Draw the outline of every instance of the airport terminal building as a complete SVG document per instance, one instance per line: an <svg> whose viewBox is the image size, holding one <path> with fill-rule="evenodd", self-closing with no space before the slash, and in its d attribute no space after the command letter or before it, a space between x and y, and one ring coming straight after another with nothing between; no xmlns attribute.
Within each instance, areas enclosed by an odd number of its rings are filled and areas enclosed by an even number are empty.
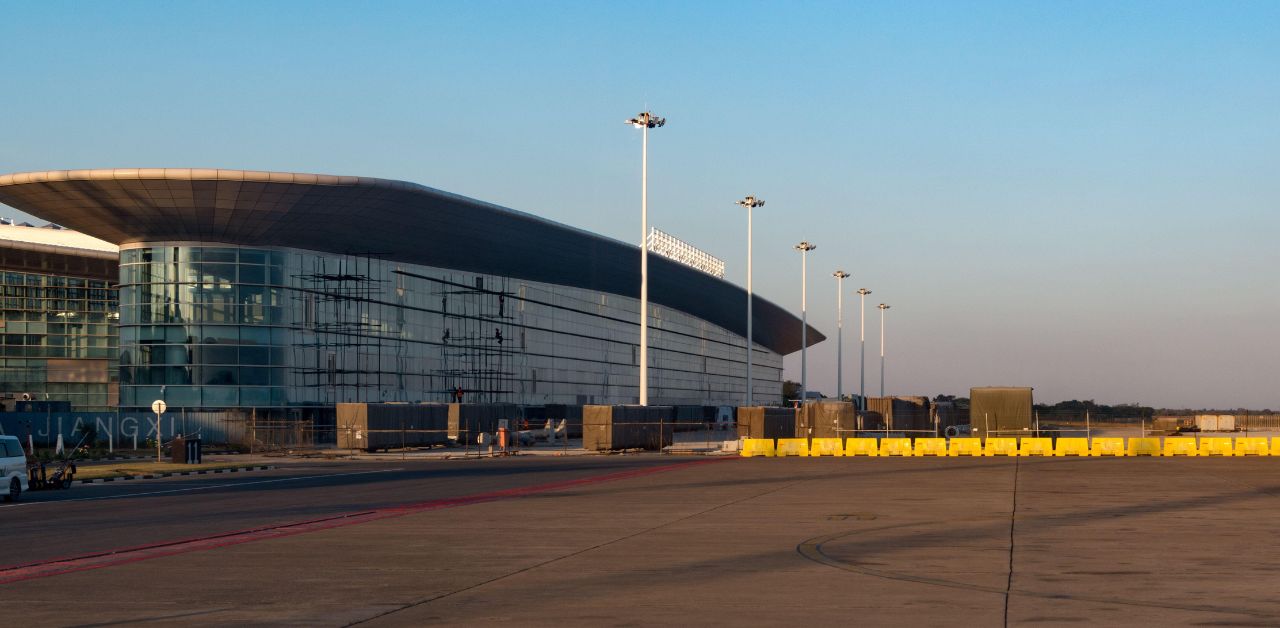
<svg viewBox="0 0 1280 628"><path fill-rule="evenodd" d="M410 183L371 178L253 171L182 169L119 169L0 174L0 202L119 247L118 401L121 411L141 410L162 397L171 409L246 411L286 418L345 402L463 401L532 404L624 404L638 401L639 248L524 213ZM746 291L720 278L665 257L650 254L650 404L739 404L744 399ZM764 403L781 401L782 356L801 349L801 321L758 295L753 302L755 399ZM824 338L810 327L810 345Z"/></svg>

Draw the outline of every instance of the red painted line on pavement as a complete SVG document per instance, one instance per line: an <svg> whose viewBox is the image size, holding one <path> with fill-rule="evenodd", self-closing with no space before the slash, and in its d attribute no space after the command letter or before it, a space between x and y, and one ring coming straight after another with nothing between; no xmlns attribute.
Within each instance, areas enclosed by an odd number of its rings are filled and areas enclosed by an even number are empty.
<svg viewBox="0 0 1280 628"><path fill-rule="evenodd" d="M207 536L125 548L67 558L0 568L0 585L64 574L121 565L170 556L265 540L281 538L403 516L419 512L490 502L571 488L627 479L704 464L738 459L734 457L705 459L611 473L601 475L451 498L444 498L368 511L358 511L317 519L223 533Z"/></svg>

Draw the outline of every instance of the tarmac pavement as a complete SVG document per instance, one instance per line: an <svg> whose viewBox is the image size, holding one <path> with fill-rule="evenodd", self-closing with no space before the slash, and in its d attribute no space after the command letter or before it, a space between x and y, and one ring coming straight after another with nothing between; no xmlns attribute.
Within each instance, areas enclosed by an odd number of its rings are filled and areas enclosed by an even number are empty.
<svg viewBox="0 0 1280 628"><path fill-rule="evenodd" d="M462 461L316 463L236 478L245 485L201 488L198 481L171 479L98 496L107 498L0 509L6 547L0 564L56 573L14 580L15 570L0 570L0 597L8 617L26 625L111 625L117 623L380 625L507 623L526 625L734 624L1007 625L1090 623L1109 625L1280 625L1280 546L1271 540L1280 502L1280 459L1057 458L749 459L642 455ZM87 557L165 534L186 544ZM54 550L39 547L42 529L70 536ZM50 563L53 555L73 557L70 562Z"/></svg>

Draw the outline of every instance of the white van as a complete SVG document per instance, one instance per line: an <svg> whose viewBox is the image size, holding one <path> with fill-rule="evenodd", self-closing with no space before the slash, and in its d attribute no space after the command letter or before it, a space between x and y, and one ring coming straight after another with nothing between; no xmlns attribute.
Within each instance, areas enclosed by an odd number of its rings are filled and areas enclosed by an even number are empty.
<svg viewBox="0 0 1280 628"><path fill-rule="evenodd" d="M3 491L4 501L17 501L22 492L28 489L27 457L23 447L18 438L14 436L0 435L0 480L0 491Z"/></svg>

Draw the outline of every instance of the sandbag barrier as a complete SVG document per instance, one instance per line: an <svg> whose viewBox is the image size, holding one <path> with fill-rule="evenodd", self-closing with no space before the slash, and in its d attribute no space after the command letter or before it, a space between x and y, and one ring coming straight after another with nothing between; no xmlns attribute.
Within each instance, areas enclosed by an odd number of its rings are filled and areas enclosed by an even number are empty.
<svg viewBox="0 0 1280 628"><path fill-rule="evenodd" d="M1097 437L1093 438L1073 437L1048 438L1044 437L1011 438L1007 437L928 438L888 437L742 439L739 451L742 457L932 457L982 456L1107 457L1138 456L1165 457L1213 457L1280 456L1280 437Z"/></svg>

